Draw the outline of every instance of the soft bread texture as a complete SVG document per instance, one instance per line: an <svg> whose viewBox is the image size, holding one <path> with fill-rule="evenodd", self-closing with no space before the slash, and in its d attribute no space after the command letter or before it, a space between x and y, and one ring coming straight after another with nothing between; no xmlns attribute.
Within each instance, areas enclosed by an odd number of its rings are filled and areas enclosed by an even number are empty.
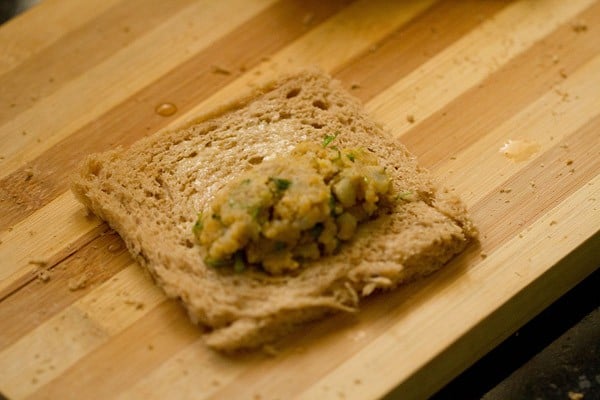
<svg viewBox="0 0 600 400"><path fill-rule="evenodd" d="M309 69L280 79L208 115L198 118L175 130L157 133L141 140L130 147L87 156L72 182L72 189L78 199L119 233L133 256L151 275L169 297L180 299L193 321L209 328L205 341L210 347L225 351L256 347L280 337L302 322L318 318L333 311L355 311L361 298L379 289L388 289L433 272L466 247L477 234L464 206L458 198L436 184L428 172L418 166L414 157L368 116L359 102L342 89L341 85L319 70ZM343 244L337 254L306 263L296 275L272 276L253 268L237 274L229 268L215 269L204 264L205 249L196 242L192 230L197 214L226 182L265 159L289 152L296 144L306 141L323 142L323 136L339 132L334 144L343 147L362 147L375 154L391 176L394 192L403 195L377 218L361 225L353 239Z"/></svg>

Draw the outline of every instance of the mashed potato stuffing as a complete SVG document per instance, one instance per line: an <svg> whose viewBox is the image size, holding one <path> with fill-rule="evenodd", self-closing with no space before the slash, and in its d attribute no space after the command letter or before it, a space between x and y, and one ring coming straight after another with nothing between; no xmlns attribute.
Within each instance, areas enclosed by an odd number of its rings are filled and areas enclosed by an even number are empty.
<svg viewBox="0 0 600 400"><path fill-rule="evenodd" d="M334 253L342 241L349 241L356 231L358 224L374 216L383 199L389 194L391 183L383 167L379 165L377 158L365 149L346 149L329 146L330 141L323 144L301 143L288 155L265 161L244 173L217 192L213 200L199 216L193 231L200 244L206 247L208 255L205 261L209 265L217 267L231 265L238 272L244 270L248 264L253 264L274 275L286 273L298 269L303 260L311 260Z"/></svg>

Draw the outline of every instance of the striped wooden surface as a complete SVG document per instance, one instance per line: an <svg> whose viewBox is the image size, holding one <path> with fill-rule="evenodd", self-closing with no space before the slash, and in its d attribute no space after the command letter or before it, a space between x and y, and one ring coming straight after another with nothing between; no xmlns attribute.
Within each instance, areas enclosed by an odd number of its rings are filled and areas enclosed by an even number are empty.
<svg viewBox="0 0 600 400"><path fill-rule="evenodd" d="M39 6L0 27L0 392L11 399L30 398L224 398L377 398L393 389L404 398L421 398L433 392L600 265L600 0L327 1L45 0ZM481 231L481 247L473 246L443 270L428 279L367 301L359 315L342 315L311 325L278 347L275 356L258 353L229 358L209 351L178 305L166 300L131 260L118 237L100 221L87 215L68 190L68 177L85 154L124 145L211 108L292 67L317 64L337 77L365 104L368 110L467 202ZM512 162L498 151L508 139L534 142L537 150L526 161ZM155 113L155 107L165 101L175 104L178 112L168 118Z"/></svg>

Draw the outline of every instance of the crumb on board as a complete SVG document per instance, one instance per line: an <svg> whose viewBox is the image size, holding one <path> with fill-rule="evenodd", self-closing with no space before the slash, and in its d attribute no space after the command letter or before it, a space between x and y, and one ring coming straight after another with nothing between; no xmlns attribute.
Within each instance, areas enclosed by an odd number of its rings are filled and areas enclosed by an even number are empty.
<svg viewBox="0 0 600 400"><path fill-rule="evenodd" d="M513 190L510 188L502 188L501 190L500 188L500 193L507 193L507 194L511 192Z"/></svg>
<svg viewBox="0 0 600 400"><path fill-rule="evenodd" d="M552 226L557 224L558 222L555 220L551 220L553 221L550 221L549 225Z"/></svg>
<svg viewBox="0 0 600 400"><path fill-rule="evenodd" d="M485 252L481 252L480 255L481 258L484 259L488 257L488 254Z"/></svg>
<svg viewBox="0 0 600 400"><path fill-rule="evenodd" d="M82 289L84 289L87 285L88 278L87 274L82 274L78 276L70 278L68 281L68 287L70 291L76 291Z"/></svg>
<svg viewBox="0 0 600 400"><path fill-rule="evenodd" d="M572 30L577 33L582 33L587 31L589 29L588 28L587 24L583 21L579 20L581 21L576 21L576 22L572 24Z"/></svg>
<svg viewBox="0 0 600 400"><path fill-rule="evenodd" d="M228 69L222 66L216 65L212 65L211 68L211 72L215 74L227 75L231 75L231 71Z"/></svg>
<svg viewBox="0 0 600 400"><path fill-rule="evenodd" d="M411 123L411 124L415 122L415 118L414 115L410 114L406 116L406 118L409 123Z"/></svg>
<svg viewBox="0 0 600 400"><path fill-rule="evenodd" d="M112 243L114 244L110 244L107 249L109 252L114 253L121 249L121 245L118 243Z"/></svg>
<svg viewBox="0 0 600 400"><path fill-rule="evenodd" d="M566 161L566 165L569 166L573 164L573 160L570 159Z"/></svg>
<svg viewBox="0 0 600 400"><path fill-rule="evenodd" d="M274 357L280 354L280 350L279 350L275 347L272 345L267 344L262 347L262 349L263 353L268 356Z"/></svg>
<svg viewBox="0 0 600 400"><path fill-rule="evenodd" d="M47 269L43 268L38 268L35 272L35 274L36 278L42 282L46 283L47 282L50 280L50 273Z"/></svg>
<svg viewBox="0 0 600 400"><path fill-rule="evenodd" d="M306 26L310 25L313 22L314 18L314 14L312 13L308 13L304 15L302 19L302 24Z"/></svg>
<svg viewBox="0 0 600 400"><path fill-rule="evenodd" d="M358 84L356 83L352 83L350 89L352 90L356 90L361 88L362 87Z"/></svg>
<svg viewBox="0 0 600 400"><path fill-rule="evenodd" d="M124 302L127 305L133 306L136 310L140 310L144 308L146 304L140 301L129 299L125 299Z"/></svg>

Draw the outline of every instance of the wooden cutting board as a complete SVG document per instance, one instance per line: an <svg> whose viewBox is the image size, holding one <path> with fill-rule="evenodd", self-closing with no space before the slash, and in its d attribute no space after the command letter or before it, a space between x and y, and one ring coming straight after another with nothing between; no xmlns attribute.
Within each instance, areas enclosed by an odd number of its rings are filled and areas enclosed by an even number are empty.
<svg viewBox="0 0 600 400"><path fill-rule="evenodd" d="M0 392L10 398L126 398L255 399L376 398L391 392L404 400L429 396L600 265L600 0L479 1L337 1L47 0L0 28ZM180 306L166 299L125 252L121 240L102 222L87 215L68 190L68 177L85 154L130 144L140 138L204 112L291 68L316 64L331 73L366 104L368 110L446 184L454 187L467 203L481 232L481 241L428 279L367 300L359 313L312 324L268 351L227 358L204 347L200 330L189 323ZM155 112L162 103L174 104L176 111L168 116ZM511 140L508 150L518 161L499 150Z"/></svg>

